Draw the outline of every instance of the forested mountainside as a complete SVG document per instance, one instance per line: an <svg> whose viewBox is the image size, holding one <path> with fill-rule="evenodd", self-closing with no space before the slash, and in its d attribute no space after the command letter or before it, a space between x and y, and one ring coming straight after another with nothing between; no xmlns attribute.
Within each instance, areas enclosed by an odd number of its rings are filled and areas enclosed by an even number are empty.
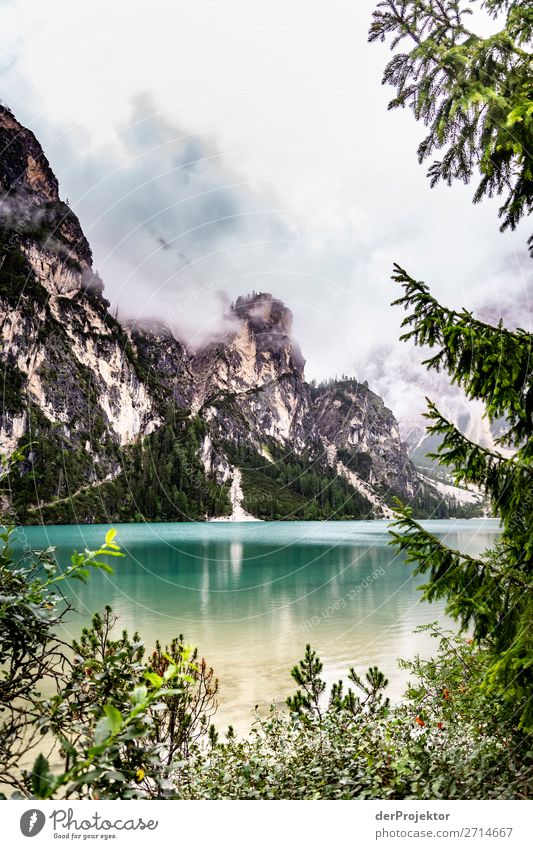
<svg viewBox="0 0 533 849"><path fill-rule="evenodd" d="M200 350L191 351L160 323L135 326L120 324L109 312L102 281L93 270L91 250L75 214L60 198L58 183L35 136L20 124L9 110L0 106L0 302L2 394L0 432L2 454L24 446L25 459L12 474L4 505L21 523L150 520L199 520L216 516L255 517L268 519L353 518L388 516L395 495L412 504L417 515L459 515L460 507L444 502L436 490L419 476L402 443L394 415L366 385L349 378L316 386L306 383L303 356L291 333L291 311L268 292L241 297L228 310L225 335Z"/></svg>

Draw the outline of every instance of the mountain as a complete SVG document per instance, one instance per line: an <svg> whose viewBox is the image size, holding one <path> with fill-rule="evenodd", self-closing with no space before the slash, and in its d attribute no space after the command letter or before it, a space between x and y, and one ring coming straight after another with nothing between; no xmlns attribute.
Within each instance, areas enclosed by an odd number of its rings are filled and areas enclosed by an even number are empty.
<svg viewBox="0 0 533 849"><path fill-rule="evenodd" d="M431 483L422 480L410 460L393 414L365 384L349 378L316 386L305 381L303 356L292 335L292 315L285 305L268 293L249 294L228 307L223 335L200 350L191 351L163 324L123 325L110 315L102 281L93 270L91 251L75 213L60 199L58 183L37 140L6 108L0 106L0 306L2 389L0 436L3 455L23 445L26 459L11 476L6 504L20 523L200 519L231 515L235 518L352 518L389 515L394 495L409 501L420 515L445 515L447 508Z"/></svg>
<svg viewBox="0 0 533 849"><path fill-rule="evenodd" d="M513 452L497 442L507 428L503 419L490 422L486 416L485 406L481 401L467 398L460 386L451 382L446 372L420 368L420 362L431 356L431 349L417 350L404 346L399 350L390 345L380 344L369 351L365 361L365 372L377 392L394 404L402 439L407 445L410 458L418 469L444 479L450 478L448 470L427 454L436 452L440 444L440 438L427 433L427 421L424 416L427 409L427 399L435 401L441 414L456 426L468 439L488 449L510 456ZM490 320L494 314L486 316Z"/></svg>

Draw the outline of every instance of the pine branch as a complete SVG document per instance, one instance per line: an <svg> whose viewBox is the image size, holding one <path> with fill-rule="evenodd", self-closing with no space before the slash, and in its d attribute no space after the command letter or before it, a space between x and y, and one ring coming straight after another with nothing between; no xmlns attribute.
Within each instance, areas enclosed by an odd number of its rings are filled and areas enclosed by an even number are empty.
<svg viewBox="0 0 533 849"><path fill-rule="evenodd" d="M424 528L413 518L410 508L403 506L397 512L397 518L393 525L402 531L390 531L392 537L391 544L406 555L406 563L416 563L413 574L427 576L427 582L420 587L424 599L430 602L442 598L446 599L446 612L459 621L461 630L473 627L474 638L479 641L484 640L491 642L498 641L500 637L494 620L500 620L503 628L507 614L505 588L509 582L521 592L531 593L533 586L524 572L507 565L503 559L499 568L490 558L481 559L473 557L448 546Z"/></svg>
<svg viewBox="0 0 533 849"><path fill-rule="evenodd" d="M406 294L392 302L412 312L402 321L402 327L409 326L413 327L401 336L402 340L414 340L415 344L440 348L436 354L424 361L428 368L438 371L443 369L451 375L452 382L461 386L469 398L485 401L489 421L505 416L510 426L507 436L509 443L516 445L533 434L533 335L521 329L511 332L500 324L495 327L475 319L466 309L459 312L441 306L431 295L426 284L414 280L400 265L394 264L393 280L402 284Z"/></svg>
<svg viewBox="0 0 533 849"><path fill-rule="evenodd" d="M426 400L428 407L428 411L422 415L427 418L435 422L433 425L428 425L426 429L429 433L445 434L451 431L457 435L457 440L462 443L470 449L478 449L488 461L500 464L505 464L510 462L516 466L520 466L530 473L532 471L529 466L519 463L516 454L511 458L506 457L500 453L487 448L483 448L476 443L469 439L463 434L448 420L440 413L434 402L426 396ZM439 449L437 453L431 453L429 456L436 458L448 465L456 465L453 460L447 461ZM464 470L459 470L460 475Z"/></svg>
<svg viewBox="0 0 533 849"><path fill-rule="evenodd" d="M458 0L380 0L373 15L368 41L390 41L391 50L403 49L393 55L383 74L383 83L395 87L395 95L389 103L389 109L409 106L416 119L428 126L428 133L418 148L419 162L424 161L437 150L443 150L442 157L431 164L428 174L432 186L441 180L449 184L458 179L468 184L476 172L479 179L473 199L476 203L486 196L506 195L499 209L502 230L515 229L522 218L533 212L533 103L531 89L531 52L529 48L533 39L533 16L527 4L518 0L479 0L494 18L505 15L502 30L486 37L471 32L465 24L467 16L473 14L469 2Z"/></svg>
<svg viewBox="0 0 533 849"><path fill-rule="evenodd" d="M480 486L491 499L493 506L506 524L515 516L524 492L533 491L533 469L531 465L522 461L520 452L513 457L507 458L497 452L481 447L466 437L438 411L434 403L428 399L428 412L424 415L434 423L427 428L429 433L436 434L443 437L437 451L429 454L429 456L454 469L454 482L458 485L463 483Z"/></svg>
<svg viewBox="0 0 533 849"><path fill-rule="evenodd" d="M406 562L418 562L418 557L412 552L410 540L415 540L414 534L421 534L419 541L426 545L430 545L434 552L440 551L447 556L461 560L463 566L483 567L487 569L494 578L500 580L504 574L509 575L512 583L521 588L529 591L533 590L533 583L524 579L524 574L516 570L506 568L505 570L499 569L490 564L485 560L468 555L448 546L438 538L422 527L412 516L410 508L403 506L397 509L397 518L391 526L403 527L406 533L400 534L394 531L390 532L395 541L390 543L396 545L403 551L407 552ZM414 570L414 574L425 574L428 565L421 564ZM408 532L412 532L410 537Z"/></svg>

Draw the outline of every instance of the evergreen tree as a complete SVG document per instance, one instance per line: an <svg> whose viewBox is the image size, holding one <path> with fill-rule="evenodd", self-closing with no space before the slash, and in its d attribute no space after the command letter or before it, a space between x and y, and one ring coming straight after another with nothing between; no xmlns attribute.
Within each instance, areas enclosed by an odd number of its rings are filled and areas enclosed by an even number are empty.
<svg viewBox="0 0 533 849"><path fill-rule="evenodd" d="M399 511L393 542L406 553L408 562L416 562L415 574L430 573L423 592L428 600L443 598L447 600L447 612L459 621L462 629L471 628L474 640L490 649L492 659L485 680L486 687L503 695L519 710L519 727L533 731L533 470L531 462L533 450L533 336L520 329L513 332L500 325L493 327L478 320L465 310L458 312L442 307L431 295L426 285L413 279L398 265L393 278L404 287L404 295L394 302L410 311L402 324L411 328L401 338L438 350L425 363L429 369L446 370L469 398L484 401L489 422L502 417L507 423L507 430L497 441L500 446L514 449L512 456L484 448L470 441L429 402L427 417L430 421L429 432L443 437L439 449L433 456L452 469L456 484L474 484L483 488L502 520L502 534L496 547L478 558L451 549L417 523L406 506Z"/></svg>
<svg viewBox="0 0 533 849"><path fill-rule="evenodd" d="M488 450L467 439L429 402L429 431L443 438L435 457L453 469L456 484L475 484L484 490L502 521L502 535L496 547L477 558L452 550L417 524L409 507L400 509L393 540L416 565L415 574L430 574L424 589L426 599L445 598L448 612L459 621L462 629L471 628L475 642L486 647L491 658L483 686L505 697L519 713L520 728L533 730L533 545L532 432L533 394L531 365L532 336L521 329L514 331L482 323L466 310L454 311L441 306L431 295L428 287L395 265L394 279L404 286L404 295L395 302L411 312L403 323L411 328L402 338L438 350L425 363L429 369L445 370L469 398L483 400L489 421L502 417L508 426L498 445L514 449L514 453ZM396 53L385 69L383 81L397 88L389 108L409 106L429 131L417 149L420 163L440 149L443 158L431 164L428 174L433 186L440 180L469 182L476 171L480 176L473 202L486 196L505 195L499 211L502 230L515 228L522 217L533 211L533 84L531 46L533 39L533 14L529 5L518 0L443 0L437 4L420 0L381 0L374 12L369 41L391 40L392 51L408 42L408 48ZM466 25L475 5L504 26L490 36L480 37Z"/></svg>
<svg viewBox="0 0 533 849"><path fill-rule="evenodd" d="M290 710L295 713L299 713L303 710L315 712L320 719L322 713L320 700L326 688L326 683L319 677L324 667L315 651L307 644L304 658L291 670L291 675L299 687L294 696L287 698L286 702Z"/></svg>
<svg viewBox="0 0 533 849"><path fill-rule="evenodd" d="M440 0L434 3L423 0L381 0L374 13L369 35L369 41L384 41L390 37L392 50L401 44L404 49L396 53L386 67L382 81L395 87L396 95L389 104L389 109L408 106L429 130L417 149L420 163L441 149L443 158L432 163L428 172L432 186L442 179L449 184L458 179L468 183L476 171L481 175L473 200L478 203L484 196L506 195L498 213L502 219L501 230L514 229L522 217L533 212L533 81L531 47L533 40L533 14L530 3L519 0ZM481 11L504 23L503 27L488 37L480 37L467 26L475 6ZM529 242L533 254L533 235Z"/></svg>

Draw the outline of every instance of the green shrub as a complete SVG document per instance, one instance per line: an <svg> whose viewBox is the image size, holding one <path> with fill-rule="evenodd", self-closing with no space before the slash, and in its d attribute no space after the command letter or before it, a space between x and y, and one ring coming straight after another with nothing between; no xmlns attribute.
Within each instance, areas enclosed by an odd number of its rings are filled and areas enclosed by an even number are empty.
<svg viewBox="0 0 533 849"><path fill-rule="evenodd" d="M320 679L321 663L308 646L305 659L292 671L300 690L288 700L290 715L272 709L266 720L258 717L250 737L239 741L231 732L225 742L214 741L208 749L191 759L176 790L179 798L206 799L456 799L523 798L530 795L533 777L533 750L530 737L516 730L516 717L504 700L488 696L480 687L488 662L487 654L468 641L440 631L436 625L427 626L440 641L436 658L402 663L413 676L402 704L392 708L382 694L387 682L379 671L372 667L363 680L351 669L349 679L356 687L345 692L341 682L332 687L329 700L325 702L325 682Z"/></svg>

